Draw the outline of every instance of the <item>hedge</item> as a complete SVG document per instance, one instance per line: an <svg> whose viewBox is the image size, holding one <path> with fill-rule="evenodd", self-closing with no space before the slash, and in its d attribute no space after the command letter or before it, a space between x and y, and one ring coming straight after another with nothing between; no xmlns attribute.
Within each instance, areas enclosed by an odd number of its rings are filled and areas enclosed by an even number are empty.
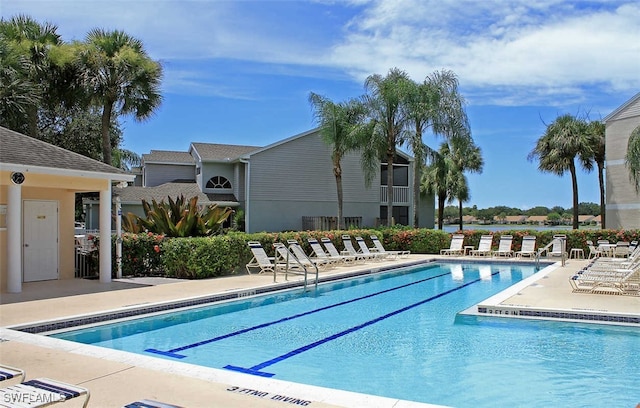
<svg viewBox="0 0 640 408"><path fill-rule="evenodd" d="M342 235L361 236L373 247L370 236L376 234L387 250L409 250L414 254L439 254L440 249L449 247L452 234L438 230L395 227L380 229L358 229L343 231L311 231L267 233L249 233L231 232L225 235L194 238L168 238L150 233L136 234L123 234L123 252L122 267L123 275L147 276L154 275L192 279L200 279L245 273L245 265L253 258L246 242L259 241L269 256L274 256L273 243L295 239L301 244L307 253L313 253L306 238L320 238L329 237L338 249L343 249ZM537 248L542 248L552 241L554 235L562 234L567 236L567 252L572 248L582 248L585 254L590 253L586 241L605 239L611 242L640 240L640 230L601 230L593 229L560 231L520 230L493 231L477 229L479 230L463 230L465 244L477 248L481 235L490 234L494 236L492 249L497 249L501 235L513 235L513 251L520 250L523 235L536 235ZM112 241L115 273L115 236Z"/></svg>

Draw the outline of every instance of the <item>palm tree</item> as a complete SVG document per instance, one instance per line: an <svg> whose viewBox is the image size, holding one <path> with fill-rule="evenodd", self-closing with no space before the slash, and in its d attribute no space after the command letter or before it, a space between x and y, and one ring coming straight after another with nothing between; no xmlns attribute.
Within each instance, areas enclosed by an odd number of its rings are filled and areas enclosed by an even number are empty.
<svg viewBox="0 0 640 408"><path fill-rule="evenodd" d="M362 164L365 175L365 184L369 186L375 174L379 171L381 159L385 159L387 166L387 225L392 225L393 209L393 165L397 146L401 146L406 140L406 125L407 117L404 104L407 92L411 87L412 82L406 73L396 68L392 68L385 78L377 74L369 76L365 82L366 93L364 100L370 120L366 126L369 132L362 142Z"/></svg>
<svg viewBox="0 0 640 408"><path fill-rule="evenodd" d="M444 70L430 75L421 83L414 83L407 93L405 101L407 120L408 142L415 158L414 181L414 187L413 206L414 210L413 223L417 229L419 222L418 211L421 174L424 166L426 147L423 140L423 134L430 126L432 132L436 135L442 135L448 138L452 123L466 122L466 115L462 108L463 100L458 91L458 81L456 75L451 71Z"/></svg>
<svg viewBox="0 0 640 408"><path fill-rule="evenodd" d="M573 229L578 229L578 191L575 158L580 156L583 167L589 170L592 166L591 162L582 159L591 156L587 133L587 125L585 121L568 114L558 117L554 122L548 125L544 135L539 138L535 147L528 155L529 160L539 159L538 170L549 172L562 176L568 170L571 174L573 197Z"/></svg>
<svg viewBox="0 0 640 408"><path fill-rule="evenodd" d="M451 159L455 166L455 171L452 172L453 176L452 184L450 188L450 197L458 199L459 205L459 224L461 231L463 228L463 202L468 201L470 197L467 180L464 174L467 171L474 172L481 172L484 164L480 148L476 145L471 137L469 128L466 126L459 126L457 129L453 128L456 133L450 138L451 142L451 151L452 157Z"/></svg>
<svg viewBox="0 0 640 408"><path fill-rule="evenodd" d="M606 205L605 198L604 170L605 168L605 124L599 121L592 121L588 123L587 128L588 143L590 148L591 157L583 157L583 160L594 161L597 165L600 194L600 211L602 228L606 227L605 213L606 215L605 206Z"/></svg>
<svg viewBox="0 0 640 408"><path fill-rule="evenodd" d="M58 93L55 88L58 81L56 77L58 70L50 57L51 51L63 45L61 38L57 33L57 27L49 23L40 24L35 20L25 15L19 15L7 20L0 20L0 40L3 44L3 51L12 63L14 70L11 81L6 83L10 87L22 97L19 103L18 113L24 109L26 116L26 122L23 122L23 131L33 137L38 137L38 110L40 101ZM16 52L22 55L20 57L16 56ZM16 64L16 58L21 60ZM6 66L7 62L1 63ZM5 83L3 77L3 88Z"/></svg>
<svg viewBox="0 0 640 408"><path fill-rule="evenodd" d="M366 112L364 107L358 100L351 100L345 103L335 103L324 97L314 93L310 93L309 100L314 110L314 116L320 127L320 133L324 141L332 147L332 156L333 172L335 177L338 203L337 230L341 229L343 216L343 201L342 172L341 161L345 154L358 148L357 138L354 136L357 124L362 122Z"/></svg>
<svg viewBox="0 0 640 408"><path fill-rule="evenodd" d="M421 184L421 190L430 193L435 194L437 198L438 216L438 229L443 230L444 212L445 202L450 198L451 187L458 178L456 171L457 167L453 160L450 146L448 142L443 142L438 150L431 153L429 159L430 164L426 167Z"/></svg>
<svg viewBox="0 0 640 408"><path fill-rule="evenodd" d="M19 132L27 134L29 131L29 113L33 106L37 106L40 101L41 97L39 86L28 79L29 62L22 54L18 53L6 42L0 39L0 125Z"/></svg>
<svg viewBox="0 0 640 408"><path fill-rule="evenodd" d="M633 184L637 192L640 192L640 126L637 126L632 132L629 138L626 156L625 157L625 164L629 171L630 180Z"/></svg>
<svg viewBox="0 0 640 408"><path fill-rule="evenodd" d="M159 62L152 60L144 50L142 42L122 31L107 31L100 29L94 29L87 34L85 47L79 53L78 60L88 94L92 96L91 104L102 108L101 128L103 163L112 164L112 149L109 129L114 116L133 114L136 120L141 121L149 118L160 105L162 98L159 88L162 76L162 68Z"/></svg>

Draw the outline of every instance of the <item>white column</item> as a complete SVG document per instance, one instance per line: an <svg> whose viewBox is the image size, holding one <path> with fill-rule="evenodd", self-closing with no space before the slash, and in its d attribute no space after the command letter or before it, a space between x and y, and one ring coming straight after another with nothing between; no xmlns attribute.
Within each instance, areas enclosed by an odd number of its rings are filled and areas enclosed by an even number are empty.
<svg viewBox="0 0 640 408"><path fill-rule="evenodd" d="M100 283L107 283L111 282L112 267L111 252L111 210L112 204L111 189L111 185L109 182L108 189L100 191L99 224L100 233L99 256L100 261L99 270Z"/></svg>
<svg viewBox="0 0 640 408"><path fill-rule="evenodd" d="M22 212L21 185L13 185L8 185L6 222L7 226L7 264L8 268L7 283L7 290L11 293L20 293L22 290Z"/></svg>
<svg viewBox="0 0 640 408"><path fill-rule="evenodd" d="M115 199L116 201L116 264L117 262L116 276L118 279L122 278L122 217L121 200L119 195L116 195Z"/></svg>

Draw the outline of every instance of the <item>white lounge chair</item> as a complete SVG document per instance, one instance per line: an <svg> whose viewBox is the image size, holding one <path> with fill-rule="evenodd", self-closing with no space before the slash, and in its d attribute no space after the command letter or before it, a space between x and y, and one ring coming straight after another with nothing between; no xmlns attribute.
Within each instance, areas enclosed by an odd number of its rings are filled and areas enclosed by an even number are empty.
<svg viewBox="0 0 640 408"><path fill-rule="evenodd" d="M514 251L512 250L513 236L511 235L502 235L500 238L499 245L498 249L492 252L493 255L499 257L503 256L508 257L514 257Z"/></svg>
<svg viewBox="0 0 640 408"><path fill-rule="evenodd" d="M532 257L536 256L536 248L535 250L536 242L536 237L528 235L523 237L522 241L521 250L515 252L516 256L521 257L525 256Z"/></svg>
<svg viewBox="0 0 640 408"><path fill-rule="evenodd" d="M334 258L339 257L343 258L345 263L350 263L358 261L364 261L364 258L353 255L345 254L341 254L337 249L331 240L327 237L322 237L321 241L325 248L328 252L330 256Z"/></svg>
<svg viewBox="0 0 640 408"><path fill-rule="evenodd" d="M377 260L381 260L386 259L389 255L388 253L384 252L373 252L367 247L366 243L362 237L358 236L356 238L355 236L356 242L357 242L360 249L358 252L363 254L363 255L372 257L372 259Z"/></svg>
<svg viewBox="0 0 640 408"><path fill-rule="evenodd" d="M492 251L491 249L492 245L493 237L492 235L482 235L477 249L471 251L471 256L487 256L491 255Z"/></svg>
<svg viewBox="0 0 640 408"><path fill-rule="evenodd" d="M462 255L463 253L464 235L460 234L454 234L451 239L450 248L446 249L441 249L440 254L443 255Z"/></svg>
<svg viewBox="0 0 640 408"><path fill-rule="evenodd" d="M553 244L551 249L548 253L549 256L556 257L563 257L567 258L566 246L564 249L563 247L566 243L566 235L554 235L553 240Z"/></svg>
<svg viewBox="0 0 640 408"><path fill-rule="evenodd" d="M342 235L343 244L346 252L349 255L357 257L362 260L366 261L367 260L371 260L375 259L375 255L370 255L364 254L355 249L349 235Z"/></svg>
<svg viewBox="0 0 640 408"><path fill-rule="evenodd" d="M25 371L21 369L10 366L0 364L0 381L4 381L19 377L20 377L19 382L23 382L25 379Z"/></svg>
<svg viewBox="0 0 640 408"><path fill-rule="evenodd" d="M33 408L50 406L59 403L63 403L71 399L85 395L85 399L82 407L86 408L90 397L89 389L70 384L46 378L38 378L0 389L0 406L4 407L19 408Z"/></svg>
<svg viewBox="0 0 640 408"><path fill-rule="evenodd" d="M378 237L375 235L371 235L370 237L378 253L385 253L392 257L409 257L407 256L411 254L409 250L404 251L402 250L393 250L389 251L385 249L383 245L380 241Z"/></svg>
<svg viewBox="0 0 640 408"><path fill-rule="evenodd" d="M309 257L304 251L300 244L294 239L291 239L287 241L289 248L293 253L299 262L305 267L317 267L320 269L327 268L331 263L328 259L314 258Z"/></svg>
<svg viewBox="0 0 640 408"><path fill-rule="evenodd" d="M344 265L347 261L347 257L339 255L334 256L334 255L327 254L318 240L314 238L308 238L307 240L313 251L315 255L315 258L319 259L323 259L331 263L336 264L340 264Z"/></svg>
<svg viewBox="0 0 640 408"><path fill-rule="evenodd" d="M593 242L591 240L587 240L586 242L589 249L589 254L587 258L589 259L598 257L603 256L603 254L602 250L595 246Z"/></svg>
<svg viewBox="0 0 640 408"><path fill-rule="evenodd" d="M252 269L256 268L259 269L258 273L273 273L275 282L276 276L276 270L277 266L275 262L275 257L269 257L259 241L249 241L248 245L253 255L253 257L250 261L246 266L246 269L249 274L252 274Z"/></svg>
<svg viewBox="0 0 640 408"><path fill-rule="evenodd" d="M637 280L640 275L640 264L631 269L594 270L582 271L570 278L570 283L574 292L583 293L613 294L624 295L632 295L636 296L640 295L640 282Z"/></svg>

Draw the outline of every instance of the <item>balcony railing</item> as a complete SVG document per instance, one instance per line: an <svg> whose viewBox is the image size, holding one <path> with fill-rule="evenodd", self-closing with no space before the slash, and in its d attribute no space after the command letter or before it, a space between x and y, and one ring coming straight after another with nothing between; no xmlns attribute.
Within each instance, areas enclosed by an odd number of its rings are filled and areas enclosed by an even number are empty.
<svg viewBox="0 0 640 408"><path fill-rule="evenodd" d="M410 204L409 187L401 187L393 186L393 204ZM380 187L380 203L387 203L387 195L388 187L384 185Z"/></svg>

